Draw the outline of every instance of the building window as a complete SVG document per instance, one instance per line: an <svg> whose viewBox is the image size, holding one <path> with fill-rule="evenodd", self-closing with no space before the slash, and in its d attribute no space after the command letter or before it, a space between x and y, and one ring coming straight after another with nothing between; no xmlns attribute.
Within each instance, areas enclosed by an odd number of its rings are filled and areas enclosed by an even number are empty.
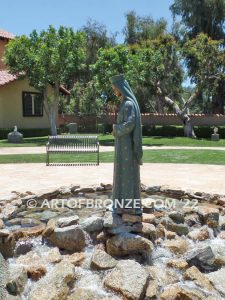
<svg viewBox="0 0 225 300"><path fill-rule="evenodd" d="M43 96L41 93L27 92L23 92L22 96L23 98L23 116L43 116Z"/></svg>

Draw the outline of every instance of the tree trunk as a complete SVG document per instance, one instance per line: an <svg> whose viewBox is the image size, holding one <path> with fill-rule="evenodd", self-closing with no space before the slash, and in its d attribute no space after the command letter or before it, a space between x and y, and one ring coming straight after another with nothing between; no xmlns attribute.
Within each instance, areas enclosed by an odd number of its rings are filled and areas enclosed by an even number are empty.
<svg viewBox="0 0 225 300"><path fill-rule="evenodd" d="M158 85L157 89L157 93L164 101L167 105L173 109L173 110L182 121L184 128L184 136L191 138L196 138L191 120L189 116L189 112L188 105L196 98L197 94L198 93L196 93L190 97L188 101L184 102L184 106L182 110L180 108L176 102L172 100L168 97L163 95L161 88Z"/></svg>
<svg viewBox="0 0 225 300"><path fill-rule="evenodd" d="M217 114L224 114L224 110L225 92L225 82L221 80L218 85L215 95L213 95L212 108L212 113Z"/></svg>
<svg viewBox="0 0 225 300"><path fill-rule="evenodd" d="M156 109L158 113L163 114L164 112L163 101L164 103L163 98L161 95L157 95L156 98Z"/></svg>
<svg viewBox="0 0 225 300"><path fill-rule="evenodd" d="M44 93L44 107L48 117L49 121L51 134L52 136L56 136L57 134L57 124L56 126L58 111L58 100L57 95L55 89L54 92L54 96L48 96L47 90L45 90ZM58 93L59 95L59 92Z"/></svg>

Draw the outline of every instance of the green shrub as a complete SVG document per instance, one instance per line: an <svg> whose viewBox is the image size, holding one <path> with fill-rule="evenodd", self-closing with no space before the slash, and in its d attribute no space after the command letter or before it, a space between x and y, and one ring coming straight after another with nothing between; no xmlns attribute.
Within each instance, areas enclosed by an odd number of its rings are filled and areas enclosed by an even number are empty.
<svg viewBox="0 0 225 300"><path fill-rule="evenodd" d="M40 137L50 135L50 129L48 128L41 128L25 129L19 128L18 131L22 133L24 137L24 138L33 137ZM5 127L4 129L0 129L0 139L7 139L8 133L13 131L14 130L11 128L6 129ZM61 132L61 131L59 128L58 131L59 135Z"/></svg>
<svg viewBox="0 0 225 300"><path fill-rule="evenodd" d="M153 136L172 137L183 137L184 135L184 131L183 126L148 126L144 125L142 129L142 132L143 136ZM197 137L198 138L211 138L212 133L213 133L214 126L194 126L194 130ZM220 134L220 138L225 138L225 126L218 126L219 130L218 133Z"/></svg>

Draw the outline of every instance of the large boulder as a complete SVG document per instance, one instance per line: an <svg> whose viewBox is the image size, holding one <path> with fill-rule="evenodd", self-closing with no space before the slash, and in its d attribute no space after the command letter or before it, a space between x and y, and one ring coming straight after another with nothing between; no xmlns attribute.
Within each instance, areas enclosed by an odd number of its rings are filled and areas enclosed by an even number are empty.
<svg viewBox="0 0 225 300"><path fill-rule="evenodd" d="M62 228L73 225L77 225L79 221L79 216L75 215L74 216L66 217L59 218L56 222L56 226Z"/></svg>
<svg viewBox="0 0 225 300"><path fill-rule="evenodd" d="M187 269L185 273L184 274L184 278L188 280L191 280L195 282L195 284L204 289L210 292L214 291L214 289L209 280L206 276L199 271L197 267L193 266L191 268Z"/></svg>
<svg viewBox="0 0 225 300"><path fill-rule="evenodd" d="M171 249L169 250L175 254L183 254L187 252L188 248L188 241L187 243L186 239L180 238L176 238L178 239L169 240L165 241L164 245L168 248Z"/></svg>
<svg viewBox="0 0 225 300"><path fill-rule="evenodd" d="M61 249L65 249L71 251L81 251L85 246L85 234L83 230L80 225L73 225L68 227L58 228L56 227L53 232L48 238L51 242L53 244Z"/></svg>
<svg viewBox="0 0 225 300"><path fill-rule="evenodd" d="M221 295L222 296L225 298L225 279L224 281L225 275L225 268L221 268L220 270L206 274L206 276L208 279L218 291Z"/></svg>
<svg viewBox="0 0 225 300"><path fill-rule="evenodd" d="M90 217L86 219L81 223L81 227L84 228L82 229L90 233L94 232L98 232L102 231L103 227L103 222L104 222L102 218L95 216L91 217Z"/></svg>
<svg viewBox="0 0 225 300"><path fill-rule="evenodd" d="M202 223L208 225L210 227L214 228L218 226L219 222L219 210L216 208L205 206L200 206L197 211L199 216Z"/></svg>
<svg viewBox="0 0 225 300"><path fill-rule="evenodd" d="M67 298L68 293L69 289L68 285L74 280L75 276L74 267L71 263L67 262L60 262L52 269L48 272L46 276L42 278L37 282L33 285L29 298L29 300L66 300Z"/></svg>
<svg viewBox="0 0 225 300"><path fill-rule="evenodd" d="M8 280L9 273L8 268L8 266L6 262L1 253L0 254L0 299L5 299L7 294L5 287Z"/></svg>
<svg viewBox="0 0 225 300"><path fill-rule="evenodd" d="M115 268L108 274L106 276L104 281L104 285L115 292L121 294L125 299L130 300L136 300L143 299L147 288L148 282L148 278L149 276L145 268L138 263L132 260L125 260L119 262Z"/></svg>
<svg viewBox="0 0 225 300"><path fill-rule="evenodd" d="M111 256L104 251L100 249L95 249L94 253L93 253L91 262L91 266L93 269L102 270L110 269L115 267L117 263L117 261Z"/></svg>
<svg viewBox="0 0 225 300"><path fill-rule="evenodd" d="M33 279L34 280L38 280L46 274L47 270L45 264L46 264L44 259L34 251L31 251L27 253L27 254L19 256L16 260L16 264L24 267L27 273L28 277Z"/></svg>
<svg viewBox="0 0 225 300"><path fill-rule="evenodd" d="M28 280L28 278L26 270L23 266L18 265L10 264L9 269L9 273L10 273L8 281L6 286L8 291L11 295L18 295L22 294L23 291Z"/></svg>
<svg viewBox="0 0 225 300"><path fill-rule="evenodd" d="M131 254L150 253L152 252L154 247L152 242L147 239L140 236L136 234L126 233L121 233L107 240L106 245L107 253L113 256L125 256Z"/></svg>

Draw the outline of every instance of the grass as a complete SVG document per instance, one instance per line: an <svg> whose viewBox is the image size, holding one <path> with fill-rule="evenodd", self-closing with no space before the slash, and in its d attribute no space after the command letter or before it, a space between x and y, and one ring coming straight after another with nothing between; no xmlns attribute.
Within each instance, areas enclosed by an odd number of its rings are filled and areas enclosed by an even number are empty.
<svg viewBox="0 0 225 300"><path fill-rule="evenodd" d="M214 142L209 139L193 139L182 137L170 137L172 138L166 137L143 137L143 145L148 146L181 146L204 147L225 147L225 139L221 139L220 141L216 142ZM45 146L47 142L48 137L46 135L46 137L24 138L24 142L21 144L11 144L6 141L8 140L0 140L0 147L34 147ZM107 146L113 146L114 144L114 138L110 135L104 135L100 134L99 137L100 145Z"/></svg>
<svg viewBox="0 0 225 300"><path fill-rule="evenodd" d="M143 160L144 163L167 163L200 164L204 164L225 165L225 151L203 150L145 150ZM20 154L18 155L0 155L0 164L15 163L45 163L46 159L46 154ZM95 156L92 154L80 154L79 156L72 154L53 154L51 161L55 163L64 162L62 163L83 162L91 162L95 161ZM114 152L104 152L100 154L100 163L112 163L114 159Z"/></svg>

